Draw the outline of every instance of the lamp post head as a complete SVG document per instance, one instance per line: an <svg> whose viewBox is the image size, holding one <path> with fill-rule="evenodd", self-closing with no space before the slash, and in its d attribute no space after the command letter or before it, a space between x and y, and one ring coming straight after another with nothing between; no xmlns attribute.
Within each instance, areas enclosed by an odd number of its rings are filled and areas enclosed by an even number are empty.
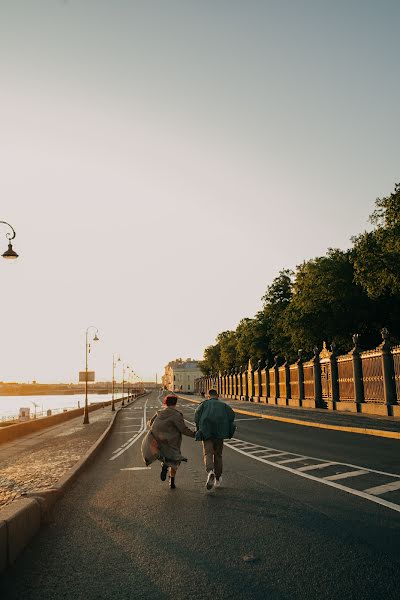
<svg viewBox="0 0 400 600"><path fill-rule="evenodd" d="M96 333L93 339L93 341L99 341L99 339L97 335L97 333Z"/></svg>
<svg viewBox="0 0 400 600"><path fill-rule="evenodd" d="M8 245L8 250L6 251L2 254L3 258L10 260L14 260L15 259L19 256L13 249L11 242Z"/></svg>

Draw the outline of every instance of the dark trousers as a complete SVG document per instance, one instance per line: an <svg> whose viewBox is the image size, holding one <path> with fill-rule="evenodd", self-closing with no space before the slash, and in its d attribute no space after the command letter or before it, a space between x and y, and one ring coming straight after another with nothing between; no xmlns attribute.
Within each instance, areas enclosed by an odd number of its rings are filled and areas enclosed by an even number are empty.
<svg viewBox="0 0 400 600"><path fill-rule="evenodd" d="M218 479L222 475L222 456L224 440L223 439L211 438L203 441L203 452L204 458L205 468L207 472L213 471Z"/></svg>

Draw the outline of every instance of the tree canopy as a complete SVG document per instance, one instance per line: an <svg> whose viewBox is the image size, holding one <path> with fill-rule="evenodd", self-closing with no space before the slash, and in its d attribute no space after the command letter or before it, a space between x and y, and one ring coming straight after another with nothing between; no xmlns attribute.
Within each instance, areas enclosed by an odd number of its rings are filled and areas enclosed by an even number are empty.
<svg viewBox="0 0 400 600"><path fill-rule="evenodd" d="M205 374L223 372L234 367L246 366L249 359L255 364L259 361L271 360L278 353L292 360L296 357L299 349L311 355L313 347L322 347L323 340L334 344L344 353L352 347L352 334L360 333L363 346L369 347L378 343L382 326L388 327L394 339L400 339L400 184L396 184L394 191L390 196L376 200L376 207L370 218L373 230L352 238L353 246L350 250L329 249L324 256L305 261L294 269L283 269L267 288L262 300L262 309L252 318L243 318L235 329L218 334L215 344L206 348L201 366Z"/></svg>

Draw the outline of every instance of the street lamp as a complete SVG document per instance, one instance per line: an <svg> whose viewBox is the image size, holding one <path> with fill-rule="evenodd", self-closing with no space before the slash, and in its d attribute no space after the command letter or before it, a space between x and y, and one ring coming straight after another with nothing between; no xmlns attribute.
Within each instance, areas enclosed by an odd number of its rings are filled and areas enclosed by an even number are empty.
<svg viewBox="0 0 400 600"><path fill-rule="evenodd" d="M129 365L125 367L125 365L123 362L123 371L122 388L122 401L121 406L123 406L125 405L124 400L124 392L125 374L125 369L129 371L131 368Z"/></svg>
<svg viewBox="0 0 400 600"><path fill-rule="evenodd" d="M115 371L116 363L121 361L120 357L118 357L117 361L115 361L115 354L113 354L113 358L112 375L112 400L111 411L115 412Z"/></svg>
<svg viewBox="0 0 400 600"><path fill-rule="evenodd" d="M94 326L89 326L86 330L86 352L85 375L85 398L84 417L83 424L89 424L88 398L88 355L90 351L90 345L88 341L88 335L90 329L95 329L96 331L92 341L99 341L98 335L98 329Z"/></svg>
<svg viewBox="0 0 400 600"><path fill-rule="evenodd" d="M12 260L18 258L18 254L14 251L10 240L14 239L16 236L15 230L13 228L9 223L2 221L0 221L0 225L1 224L5 225L11 229L11 232L6 233L6 237L9 241L8 246L8 250L7 250L2 254L3 258L10 260Z"/></svg>

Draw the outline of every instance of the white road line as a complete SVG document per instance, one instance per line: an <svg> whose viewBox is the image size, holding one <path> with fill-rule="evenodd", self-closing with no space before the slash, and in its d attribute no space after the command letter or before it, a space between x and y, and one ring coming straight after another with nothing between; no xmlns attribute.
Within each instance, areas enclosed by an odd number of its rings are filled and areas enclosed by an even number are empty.
<svg viewBox="0 0 400 600"><path fill-rule="evenodd" d="M309 465L302 467L298 468L297 471L303 472L325 468L329 466L336 465L339 463L335 462L324 462L317 464Z"/></svg>
<svg viewBox="0 0 400 600"><path fill-rule="evenodd" d="M389 483L374 487L364 490L364 493L369 494L376 495L380 495L393 491L400 489L400 482L392 482L390 483Z"/></svg>
<svg viewBox="0 0 400 600"><path fill-rule="evenodd" d="M359 470L357 471L350 471L329 476L323 478L323 479L333 481L349 478L367 474L370 472L366 470Z"/></svg>
<svg viewBox="0 0 400 600"><path fill-rule="evenodd" d="M278 453L268 453L267 452L266 457L270 458L275 457L286 455L289 453L285 452L280 452Z"/></svg>
<svg viewBox="0 0 400 600"><path fill-rule="evenodd" d="M150 465L149 467L138 467L122 468L119 470L124 471L130 471L145 470L149 470L151 469Z"/></svg>
<svg viewBox="0 0 400 600"><path fill-rule="evenodd" d="M148 400L146 400L143 410L143 416L142 421L141 430L123 446L118 451L114 451L113 456L109 460L111 461L116 459L132 446L143 434L146 430L146 412L147 404Z"/></svg>
<svg viewBox="0 0 400 600"><path fill-rule="evenodd" d="M277 464L284 464L292 462L297 462L306 460L303 456L295 458L290 459L286 459L281 461L277 461Z"/></svg>
<svg viewBox="0 0 400 600"><path fill-rule="evenodd" d="M334 488L375 503L400 513L400 505L395 504L373 495L347 487L335 482L306 473L301 472L297 469L292 469L292 468L277 462L269 461L265 459L243 451L228 442L226 446L239 453L244 455L244 456L263 463L275 468L281 469L290 473L330 487ZM400 477L396 475L385 473L387 475L394 477ZM371 472L378 472L376 471L368 470ZM338 463L342 465L345 463Z"/></svg>

